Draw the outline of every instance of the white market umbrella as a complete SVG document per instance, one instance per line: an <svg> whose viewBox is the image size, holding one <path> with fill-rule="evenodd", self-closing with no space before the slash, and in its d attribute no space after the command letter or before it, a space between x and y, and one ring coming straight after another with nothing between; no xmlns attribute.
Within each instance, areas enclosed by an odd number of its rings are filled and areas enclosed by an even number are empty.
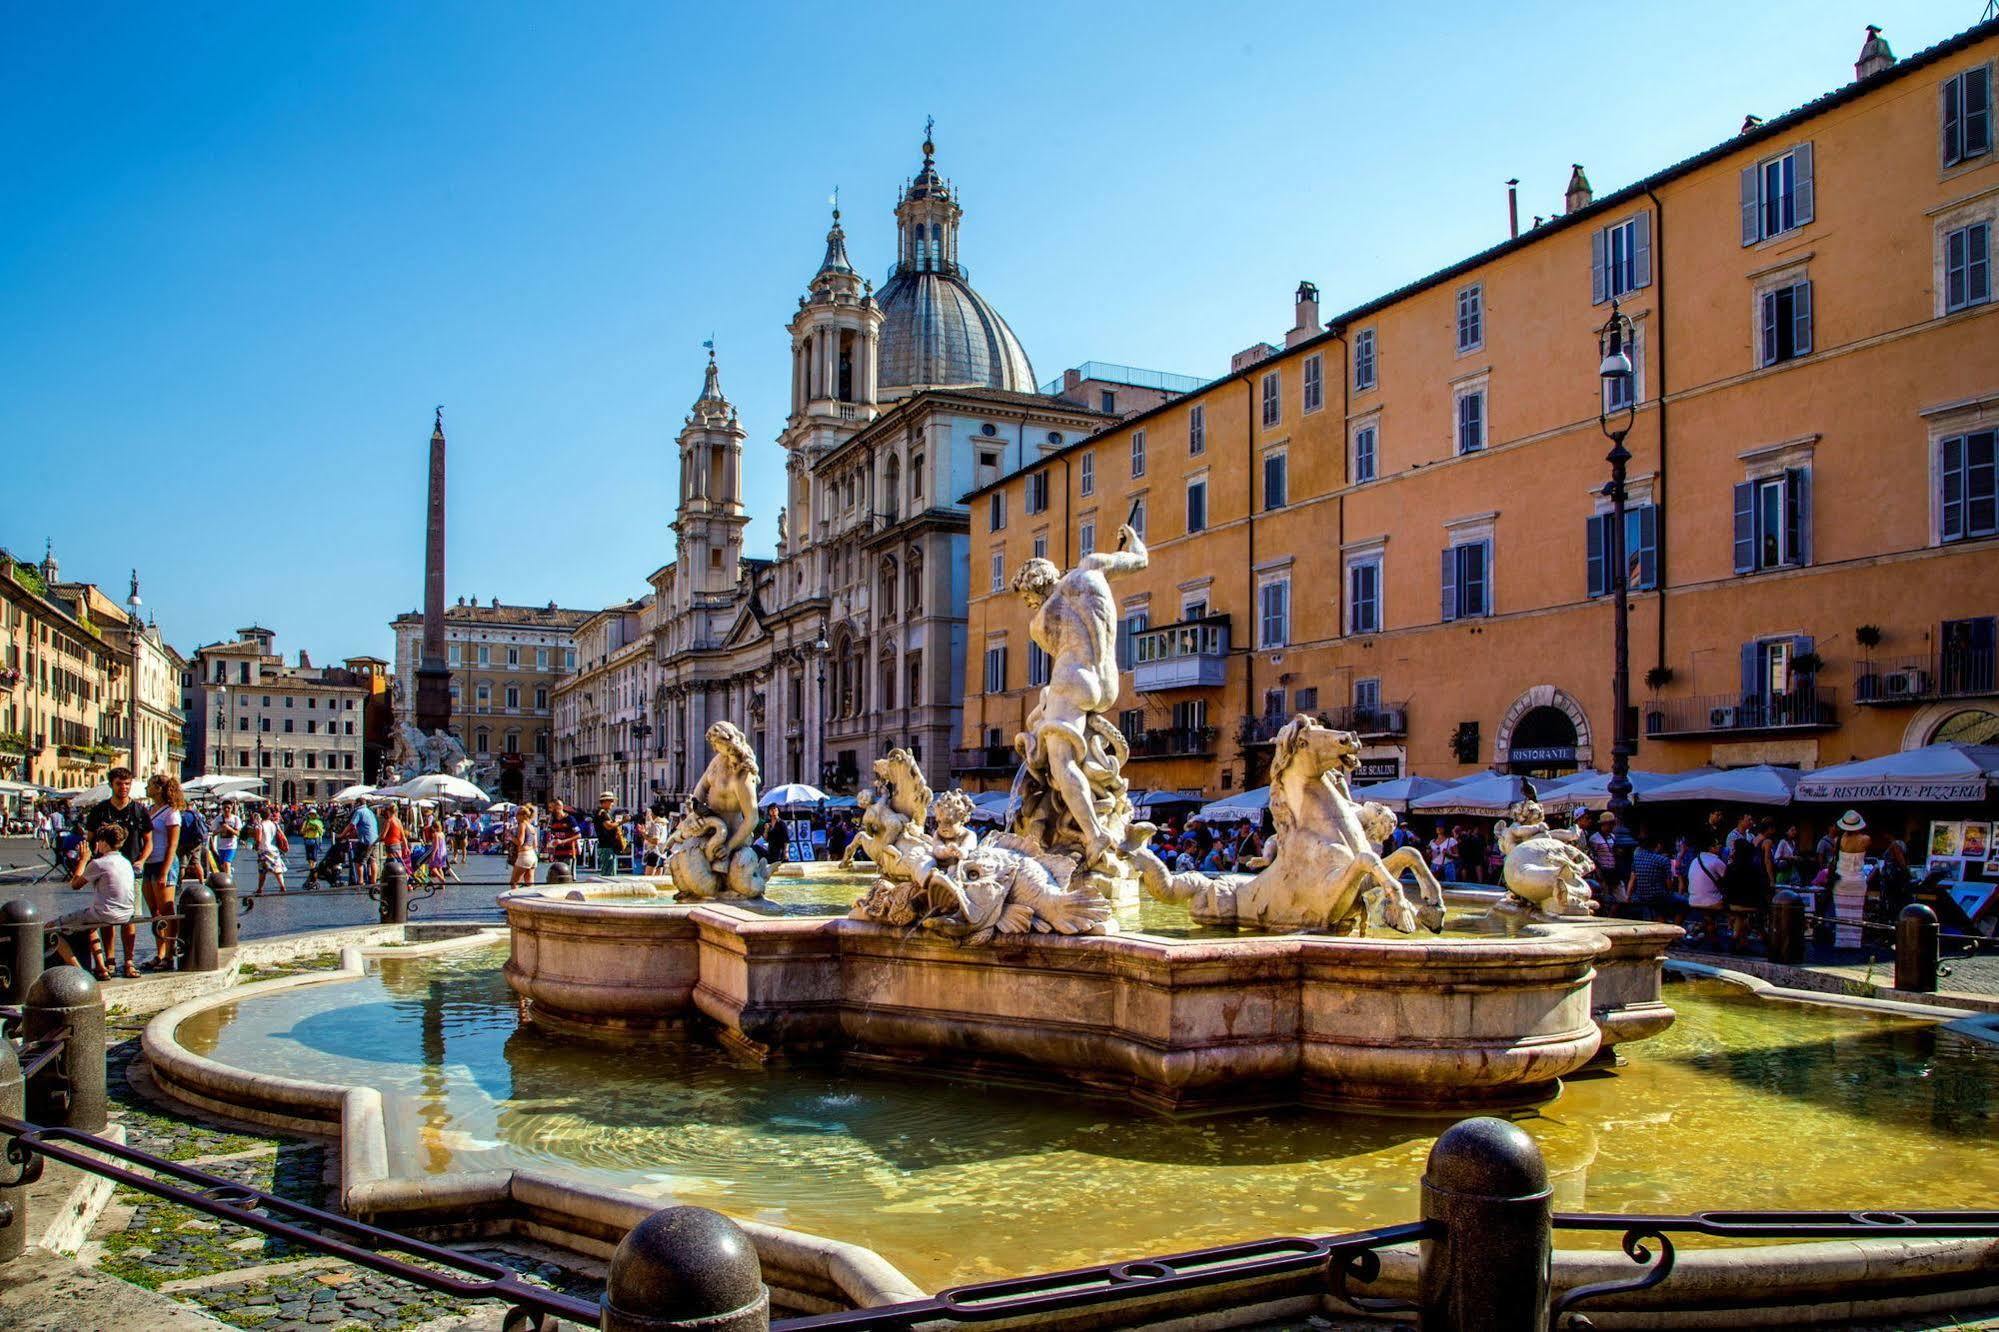
<svg viewBox="0 0 1999 1332"><path fill-rule="evenodd" d="M188 795L205 794L239 794L254 790L265 785L261 778L235 777L216 774L206 774L182 782L183 792Z"/></svg>
<svg viewBox="0 0 1999 1332"><path fill-rule="evenodd" d="M1138 794L1131 797L1131 802L1136 809L1149 810L1177 805L1201 805L1200 792L1174 789L1159 789Z"/></svg>
<svg viewBox="0 0 1999 1332"><path fill-rule="evenodd" d="M0 778L0 795L19 796L40 796L43 792L43 788L35 785Z"/></svg>
<svg viewBox="0 0 1999 1332"><path fill-rule="evenodd" d="M1381 804L1394 812L1407 812L1411 800L1430 795L1443 790L1454 784L1450 781L1412 775L1384 782L1353 786L1354 800Z"/></svg>
<svg viewBox="0 0 1999 1332"><path fill-rule="evenodd" d="M357 802L371 797L376 793L377 787L363 783L357 783L343 789L330 798L330 803L339 804Z"/></svg>
<svg viewBox="0 0 1999 1332"><path fill-rule="evenodd" d="M1270 787L1266 786L1238 793L1203 806L1189 817L1188 823L1259 821L1269 805Z"/></svg>
<svg viewBox="0 0 1999 1332"><path fill-rule="evenodd" d="M1730 804L1784 806L1792 803L1794 790L1803 775L1799 770L1764 764L1732 769L1680 775L1648 793L1647 800L1654 803L1669 801L1707 801Z"/></svg>
<svg viewBox="0 0 1999 1332"><path fill-rule="evenodd" d="M828 799L827 794L814 786L802 783L790 783L774 787L763 793L758 802L759 807L765 808L797 805L818 804Z"/></svg>
<svg viewBox="0 0 1999 1332"><path fill-rule="evenodd" d="M1999 747L1944 742L1871 759L1828 767L1803 775L1793 792L1795 801L1854 803L1874 801L1922 802L1977 802L1987 798L1990 779L1999 775Z"/></svg>
<svg viewBox="0 0 1999 1332"><path fill-rule="evenodd" d="M486 813L500 815L508 815L518 810L519 806L514 802L503 800L492 804L487 807Z"/></svg>
<svg viewBox="0 0 1999 1332"><path fill-rule="evenodd" d="M108 800L111 795L109 784L101 782L91 787L65 791L58 791L54 793L56 799L70 803L81 809Z"/></svg>
<svg viewBox="0 0 1999 1332"><path fill-rule="evenodd" d="M486 804L490 798L485 791L472 782L447 774L435 773L422 775L393 786L379 789L369 798L419 801L432 800L449 800L464 803Z"/></svg>
<svg viewBox="0 0 1999 1332"><path fill-rule="evenodd" d="M1433 816L1481 816L1498 817L1504 815L1525 796L1526 779L1510 774L1486 773L1452 785L1442 790L1410 800L1407 807L1410 813Z"/></svg>
<svg viewBox="0 0 1999 1332"><path fill-rule="evenodd" d="M1610 773L1588 771L1548 784L1536 784L1537 798L1544 807L1582 808L1600 810L1608 808ZM1634 800L1652 800L1659 788L1686 774L1668 774L1632 769L1628 775L1632 788L1631 795Z"/></svg>

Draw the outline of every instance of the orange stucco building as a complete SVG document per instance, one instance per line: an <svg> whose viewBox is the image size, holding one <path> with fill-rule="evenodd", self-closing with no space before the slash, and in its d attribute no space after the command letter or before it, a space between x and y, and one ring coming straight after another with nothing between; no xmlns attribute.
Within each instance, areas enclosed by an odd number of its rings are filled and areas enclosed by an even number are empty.
<svg viewBox="0 0 1999 1332"><path fill-rule="evenodd" d="M1608 529L1598 334L1615 301L1634 326L1630 485L1631 655L1641 770L1770 762L1810 768L1947 738L1999 735L1994 666L1999 567L1993 440L1999 421L1999 323L1991 300L1999 183L1992 104L1999 21L1897 62L1871 39L1850 84L1600 200L1577 169L1565 214L1466 260L1320 323L1316 290L1304 284L1286 346L1245 353L1228 376L1041 457L973 493L965 729L954 775L974 789L1007 781L1011 743L1045 669L1010 577L1034 553L1067 566L1134 514L1152 554L1149 570L1116 582L1126 674L1118 721L1133 744L1133 786L1219 793L1263 784L1275 726L1303 710L1364 735L1368 778L1505 768L1541 774L1610 764L1613 613L1603 595Z"/></svg>

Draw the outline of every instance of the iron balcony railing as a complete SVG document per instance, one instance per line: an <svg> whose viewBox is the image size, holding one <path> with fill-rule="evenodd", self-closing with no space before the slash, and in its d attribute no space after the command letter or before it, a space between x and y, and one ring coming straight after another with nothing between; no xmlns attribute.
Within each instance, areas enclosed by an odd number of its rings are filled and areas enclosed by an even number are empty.
<svg viewBox="0 0 1999 1332"><path fill-rule="evenodd" d="M1010 770L1015 766L1018 756L1011 746L993 745L955 748L952 752L952 770L958 772L984 772Z"/></svg>
<svg viewBox="0 0 1999 1332"><path fill-rule="evenodd" d="M1407 702L1372 705L1355 705L1331 710L1320 715L1321 721L1334 729L1352 732L1364 737L1388 736L1393 737L1407 736Z"/></svg>
<svg viewBox="0 0 1999 1332"><path fill-rule="evenodd" d="M1206 382L1198 377L1140 368L1114 363L1086 361L1074 371L1080 380L1117 384L1184 394L1199 388ZM1040 393L1049 396L1059 396L1066 386L1068 376L1066 371L1040 386Z"/></svg>
<svg viewBox="0 0 1999 1332"><path fill-rule="evenodd" d="M1218 733L1217 728L1203 726L1148 729L1127 736L1130 758L1134 760L1177 757L1205 757L1214 755Z"/></svg>
<svg viewBox="0 0 1999 1332"><path fill-rule="evenodd" d="M1861 705L1886 706L1999 695L1999 653L1964 649L1946 649L1930 654L1883 661L1868 660L1858 665L1854 688L1854 703Z"/></svg>
<svg viewBox="0 0 1999 1332"><path fill-rule="evenodd" d="M1699 696L1681 699L1651 699L1643 707L1645 735L1656 737L1828 729L1838 726L1835 690L1824 686L1802 685L1782 694L1741 693Z"/></svg>

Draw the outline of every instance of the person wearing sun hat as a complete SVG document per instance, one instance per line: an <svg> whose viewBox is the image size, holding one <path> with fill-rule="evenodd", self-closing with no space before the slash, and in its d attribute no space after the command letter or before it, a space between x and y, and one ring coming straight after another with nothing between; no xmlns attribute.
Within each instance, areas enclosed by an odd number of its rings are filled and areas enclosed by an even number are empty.
<svg viewBox="0 0 1999 1332"><path fill-rule="evenodd" d="M603 791L598 798L598 808L592 819L594 825L597 869L600 874L610 875L617 872L619 857L627 851L627 840L623 829L615 813L616 796L611 791Z"/></svg>
<svg viewBox="0 0 1999 1332"><path fill-rule="evenodd" d="M1859 947L1863 941L1860 923L1863 918L1868 887L1865 869L1866 856L1872 842L1865 820L1857 810L1848 809L1835 824L1838 834L1838 855L1832 881L1833 908L1836 920L1835 945L1839 947Z"/></svg>

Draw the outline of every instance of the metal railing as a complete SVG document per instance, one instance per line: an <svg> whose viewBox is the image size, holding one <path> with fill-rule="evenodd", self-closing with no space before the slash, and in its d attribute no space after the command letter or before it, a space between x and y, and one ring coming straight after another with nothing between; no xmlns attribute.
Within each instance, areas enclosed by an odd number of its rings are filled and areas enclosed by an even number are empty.
<svg viewBox="0 0 1999 1332"><path fill-rule="evenodd" d="M1198 377L1135 367L1114 363L1087 361L1073 370L1080 381L1092 381L1152 389L1181 394L1200 388L1206 381ZM1039 392L1048 396L1059 396L1066 386L1069 372L1065 371L1040 386Z"/></svg>
<svg viewBox="0 0 1999 1332"><path fill-rule="evenodd" d="M1011 746L1000 745L955 748L952 752L951 766L953 771L990 771L1011 770L1018 762L1018 755Z"/></svg>
<svg viewBox="0 0 1999 1332"><path fill-rule="evenodd" d="M1869 659L1855 665L1854 702L1860 705L1880 706L1999 695L1999 653L1966 649L1944 649L1929 654L1882 660Z"/></svg>
<svg viewBox="0 0 1999 1332"><path fill-rule="evenodd" d="M1794 730L1827 729L1837 725L1836 691L1826 686L1802 685L1780 694L1733 693L1672 699L1649 699L1642 708L1646 736L1695 735Z"/></svg>
<svg viewBox="0 0 1999 1332"><path fill-rule="evenodd" d="M1127 737L1130 758L1138 759L1213 755L1219 730L1213 727L1175 727L1143 730Z"/></svg>

